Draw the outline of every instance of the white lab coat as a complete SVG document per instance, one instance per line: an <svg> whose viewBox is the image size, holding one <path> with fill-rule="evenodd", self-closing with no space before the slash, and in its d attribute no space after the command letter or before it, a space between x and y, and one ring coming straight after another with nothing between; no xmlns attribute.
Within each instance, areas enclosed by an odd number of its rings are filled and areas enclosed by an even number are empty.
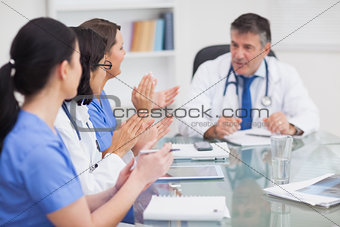
<svg viewBox="0 0 340 227"><path fill-rule="evenodd" d="M253 112L253 127L264 127L263 118L271 115L276 112L283 112L290 123L303 130L305 135L319 129L319 116L318 109L310 98L306 89L303 85L302 81L296 70L292 67L279 61L273 57L266 57L268 65L269 78L268 95L272 99L272 103L268 108L262 105L261 100L265 95L266 86L265 71L265 65L263 61L255 75L261 75L253 81L250 88L252 100L252 108L256 108L260 109L260 113L257 111ZM230 66L231 58L231 54L227 53L213 60L208 61L200 65L194 76L189 94L188 100L193 99L185 107L187 114L190 108L196 108L201 110L204 105L204 111L211 109L209 116L203 115L200 110L200 116L195 118L187 116L184 118L180 119L179 130L182 135L189 136L201 136L212 126L217 122L225 108L224 116L229 116L233 113L235 117L236 110L242 106L242 80L239 80L239 96L236 95L236 87L233 85L229 85L225 96L223 96L227 76ZM231 82L235 81L235 77L232 73L228 81ZM266 110L264 109L268 109L268 115Z"/></svg>
<svg viewBox="0 0 340 227"><path fill-rule="evenodd" d="M76 118L75 120L80 132L81 140L79 140L76 131L73 127L69 119L61 107L59 111L55 122L55 126L60 134L70 154L71 158L79 177L84 194L94 194L105 190L115 185L120 172L126 164L118 155L112 153L108 153L103 160L102 157L102 153L97 150L96 139L95 132L82 131L80 128L88 128L87 123L91 129L93 127L91 122L89 119L88 110L87 106L79 106L72 100L72 106L76 108ZM94 171L90 171L88 168L96 163L98 163L98 167ZM71 101L67 103L68 110L70 110Z"/></svg>

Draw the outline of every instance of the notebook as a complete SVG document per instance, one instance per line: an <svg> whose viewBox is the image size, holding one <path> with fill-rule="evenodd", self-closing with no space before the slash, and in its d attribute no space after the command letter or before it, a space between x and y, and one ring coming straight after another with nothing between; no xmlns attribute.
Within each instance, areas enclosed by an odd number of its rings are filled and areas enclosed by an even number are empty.
<svg viewBox="0 0 340 227"><path fill-rule="evenodd" d="M209 151L197 151L193 144L173 144L172 147L174 149L179 149L179 151L177 151L173 152L174 158L175 159L181 159L202 160L224 160L228 158L229 156L230 151L226 142L221 142L223 143L211 143L213 150Z"/></svg>
<svg viewBox="0 0 340 227"><path fill-rule="evenodd" d="M309 204L313 206L320 206L328 208L329 207L340 203L340 175L330 173L319 177L304 181L287 184L286 185L276 186L264 189L267 194L282 198L305 203Z"/></svg>
<svg viewBox="0 0 340 227"><path fill-rule="evenodd" d="M267 146L271 144L270 137L270 132L266 130L262 129L251 129L247 130L244 130L238 131L229 136L224 137L225 140L233 144L243 146Z"/></svg>
<svg viewBox="0 0 340 227"><path fill-rule="evenodd" d="M153 195L150 202L143 214L144 220L172 220L195 221L219 221L225 217L230 218L229 210L226 205L224 196L192 196L188 197L184 196L179 197L157 196Z"/></svg>

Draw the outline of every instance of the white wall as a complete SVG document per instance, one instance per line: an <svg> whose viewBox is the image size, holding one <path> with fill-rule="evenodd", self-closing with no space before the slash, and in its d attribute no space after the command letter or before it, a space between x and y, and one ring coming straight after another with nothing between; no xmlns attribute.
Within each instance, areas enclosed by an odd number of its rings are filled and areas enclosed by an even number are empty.
<svg viewBox="0 0 340 227"><path fill-rule="evenodd" d="M339 70L340 60L340 52L338 51L331 52L313 51L296 52L292 51L277 51L277 54L281 60L286 62L296 67L302 78L313 100L319 108L321 121L321 129L340 136L340 94L339 90L340 86L340 74Z"/></svg>
<svg viewBox="0 0 340 227"><path fill-rule="evenodd" d="M194 58L197 52L202 48L209 45L229 43L230 42L229 31L230 24L235 18L243 13L250 12L258 13L264 15L266 11L266 0L258 0L256 5L255 1L247 0L232 1L220 0L212 0L208 1L204 0L177 0L178 11L176 24L177 28L176 38L178 54L178 63L179 68L178 77L178 81L182 87L181 90L182 92L180 100L184 100L185 94L190 84Z"/></svg>
<svg viewBox="0 0 340 227"><path fill-rule="evenodd" d="M38 17L46 16L46 0L32 0L28 1L22 0L4 0L0 2L0 29L1 33L0 38L0 64L3 64L9 60L9 52L11 43L18 30L30 19ZM4 5L5 2L8 6Z"/></svg>
<svg viewBox="0 0 340 227"><path fill-rule="evenodd" d="M225 0L177 0L177 17L176 24L177 28L176 39L176 47L178 51L178 74L177 79L180 86L181 84L181 94L176 104L180 105L186 101L185 95L189 86L191 78L193 62L194 57L198 50L208 45L225 43L229 42L229 27L231 22L238 16L243 13L252 12L258 13L264 16L270 16L268 6L269 0L241 0L237 1ZM287 62L296 67L301 75L306 86L309 91L311 96L319 108L321 117L321 129L335 134L340 136L340 103L336 101L340 98L340 92L337 91L340 86L340 74L336 67L340 64L340 50L328 52L319 50L297 51L288 50L278 48L276 52L280 60ZM11 41L18 30L27 20L0 2L0 29L2 32L0 38L0 64L6 63L9 59L8 54ZM33 18L46 15L46 0L3 0L9 5L28 18ZM339 29L337 26L333 29Z"/></svg>

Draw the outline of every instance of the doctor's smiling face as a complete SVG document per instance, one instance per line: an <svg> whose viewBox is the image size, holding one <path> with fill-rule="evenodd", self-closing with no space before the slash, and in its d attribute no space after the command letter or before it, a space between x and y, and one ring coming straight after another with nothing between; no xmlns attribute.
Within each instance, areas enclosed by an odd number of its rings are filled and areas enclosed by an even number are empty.
<svg viewBox="0 0 340 227"><path fill-rule="evenodd" d="M236 73L240 75L248 76L252 76L257 70L260 66L263 60L270 50L270 44L268 41L263 47L261 43L260 35L250 32L244 33L234 29L231 32L231 45L230 49L232 57L232 65Z"/></svg>

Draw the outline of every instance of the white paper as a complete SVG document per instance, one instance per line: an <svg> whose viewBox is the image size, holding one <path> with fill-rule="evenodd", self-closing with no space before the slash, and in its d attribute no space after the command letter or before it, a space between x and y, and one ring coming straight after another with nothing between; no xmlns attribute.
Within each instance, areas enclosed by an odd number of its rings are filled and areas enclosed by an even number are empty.
<svg viewBox="0 0 340 227"><path fill-rule="evenodd" d="M145 220L175 220L198 221L219 221L225 217L230 218L229 210L226 205L224 196L208 196L202 197L198 196L188 197L171 197L153 196L149 204L145 210L143 215Z"/></svg>
<svg viewBox="0 0 340 227"><path fill-rule="evenodd" d="M243 130L245 131L247 135L259 136L268 137L269 137L273 134L270 131L264 128L251 128L253 129Z"/></svg>
<svg viewBox="0 0 340 227"><path fill-rule="evenodd" d="M244 130L238 131L229 136L224 137L224 139L231 143L238 145L245 146L260 146L271 145L270 136L268 133L269 131L262 129L250 129L248 130ZM253 134L251 133L260 135L262 136L249 135L249 134Z"/></svg>

